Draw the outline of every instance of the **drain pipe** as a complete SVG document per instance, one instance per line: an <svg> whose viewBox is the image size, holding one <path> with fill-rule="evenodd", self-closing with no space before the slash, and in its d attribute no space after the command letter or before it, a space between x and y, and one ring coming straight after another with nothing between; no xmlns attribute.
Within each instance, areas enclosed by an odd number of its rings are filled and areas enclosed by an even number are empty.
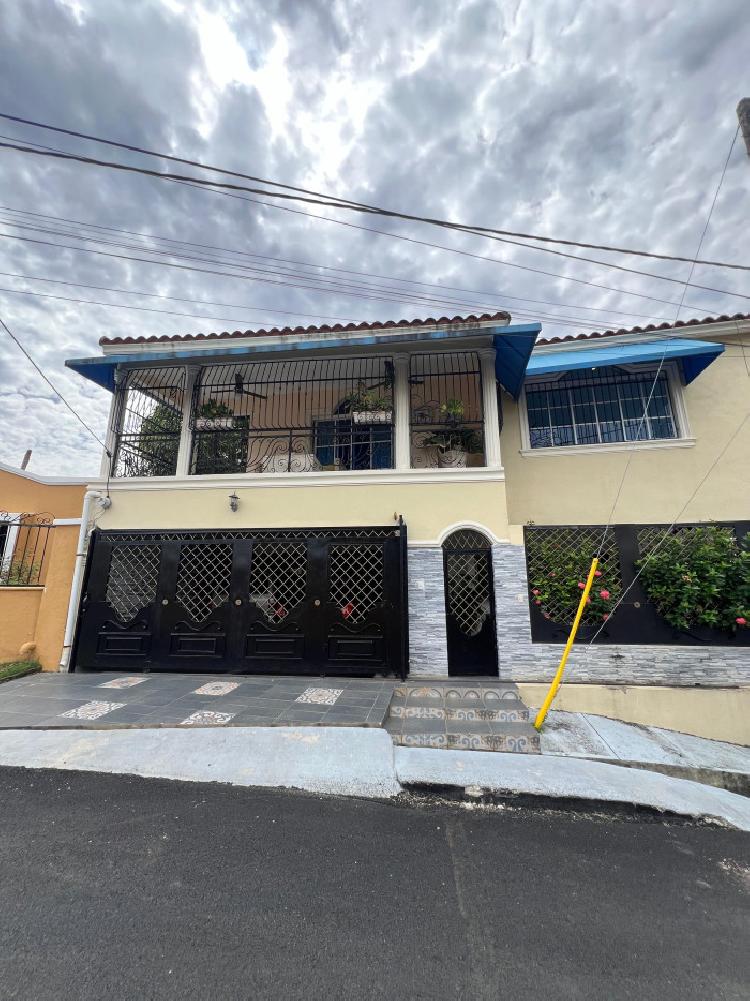
<svg viewBox="0 0 750 1001"><path fill-rule="evenodd" d="M63 647L58 669L62 673L68 670L73 638L77 616L84 567L87 550L87 544L88 530L92 503L95 499L101 502L105 499L100 490L87 490L84 495L80 527L76 551L76 558L73 575L63 643Z"/></svg>

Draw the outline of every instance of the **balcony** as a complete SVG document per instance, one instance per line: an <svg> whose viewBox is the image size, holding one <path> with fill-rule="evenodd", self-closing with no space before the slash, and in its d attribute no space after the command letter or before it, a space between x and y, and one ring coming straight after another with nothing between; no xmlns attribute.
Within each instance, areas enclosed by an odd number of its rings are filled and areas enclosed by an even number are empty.
<svg viewBox="0 0 750 1001"><path fill-rule="evenodd" d="M499 466L499 433L493 352L435 351L392 356L376 354L355 358L315 358L264 361L226 361L202 367L173 365L121 369L113 407L110 437L114 477L216 476L228 474L340 473L398 469L447 469ZM494 418L494 436L498 439L496 462L486 454L487 418Z"/></svg>

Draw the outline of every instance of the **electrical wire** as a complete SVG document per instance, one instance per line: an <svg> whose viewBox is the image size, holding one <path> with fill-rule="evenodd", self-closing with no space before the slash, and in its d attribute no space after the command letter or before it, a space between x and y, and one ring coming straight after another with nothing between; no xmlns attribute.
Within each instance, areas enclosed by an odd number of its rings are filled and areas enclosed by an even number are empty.
<svg viewBox="0 0 750 1001"><path fill-rule="evenodd" d="M109 457L112 455L106 445L72 406L63 395L55 386L29 353L24 346L12 332L4 320L0 316L0 325L21 351L37 372L45 382L66 407L86 430L97 442L104 450Z"/></svg>
<svg viewBox="0 0 750 1001"><path fill-rule="evenodd" d="M206 164L202 162L155 151L52 125L0 112L0 117L20 124L55 132L149 156L185 164L205 170L245 179L271 187L282 188L284 192L252 188L199 178L186 178L175 175L175 179L192 181L211 186L215 185L249 191L269 197L309 202L403 220L424 223L474 234L517 237L535 241L686 263L692 259L673 255L667 255L624 247L587 243L510 230L455 223L448 220L404 213L365 203L328 195L320 192ZM43 154L78 160L98 165L149 173L154 176L169 177L168 174L72 154L45 150ZM750 266L733 263L701 260L695 263L746 271L750 271ZM37 153L41 152L28 147L10 146L20 151Z"/></svg>

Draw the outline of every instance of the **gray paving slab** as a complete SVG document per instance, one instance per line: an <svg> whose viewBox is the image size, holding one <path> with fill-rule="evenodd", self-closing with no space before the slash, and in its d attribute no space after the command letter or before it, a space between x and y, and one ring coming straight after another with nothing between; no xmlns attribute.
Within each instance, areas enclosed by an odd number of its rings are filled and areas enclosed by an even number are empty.
<svg viewBox="0 0 750 1001"><path fill-rule="evenodd" d="M583 714L561 711L553 711L548 714L540 734L542 754L576 755L582 757L599 757L608 758L617 757L616 753L591 725Z"/></svg>

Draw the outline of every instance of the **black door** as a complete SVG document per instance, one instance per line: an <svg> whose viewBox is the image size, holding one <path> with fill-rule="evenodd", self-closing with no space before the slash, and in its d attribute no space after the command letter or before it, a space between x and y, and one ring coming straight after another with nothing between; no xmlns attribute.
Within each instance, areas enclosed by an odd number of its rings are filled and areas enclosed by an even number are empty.
<svg viewBox="0 0 750 1001"><path fill-rule="evenodd" d="M452 533L443 544L448 664L449 675L494 675L498 674L494 592L490 541L478 531L464 529Z"/></svg>
<svg viewBox="0 0 750 1001"><path fill-rule="evenodd" d="M94 532L79 622L75 664L81 668L250 673L371 675L377 672L405 675L407 668L406 579L406 528L402 526L386 528L219 532Z"/></svg>

